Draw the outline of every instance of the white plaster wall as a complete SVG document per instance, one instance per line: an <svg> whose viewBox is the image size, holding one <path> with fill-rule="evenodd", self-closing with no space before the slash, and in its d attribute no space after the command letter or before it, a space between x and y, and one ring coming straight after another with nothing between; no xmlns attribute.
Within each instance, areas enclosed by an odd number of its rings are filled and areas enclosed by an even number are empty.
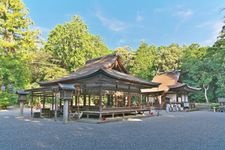
<svg viewBox="0 0 225 150"><path fill-rule="evenodd" d="M166 94L166 97L170 98L170 102L176 102L176 94Z"/></svg>

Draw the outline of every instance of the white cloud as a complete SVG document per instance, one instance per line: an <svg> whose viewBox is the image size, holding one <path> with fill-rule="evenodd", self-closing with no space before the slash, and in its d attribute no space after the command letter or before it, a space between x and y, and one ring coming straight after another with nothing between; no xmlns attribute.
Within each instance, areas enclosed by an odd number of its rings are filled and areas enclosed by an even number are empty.
<svg viewBox="0 0 225 150"><path fill-rule="evenodd" d="M185 20L186 19L187 19L193 15L194 14L192 10L190 9L178 9L180 10L176 11L175 15L179 17L180 17Z"/></svg>
<svg viewBox="0 0 225 150"><path fill-rule="evenodd" d="M107 27L111 30L116 32L124 30L126 28L126 24L123 22L113 18L108 18L103 15L101 14L103 13L97 12L96 15L96 17L100 20L103 25Z"/></svg>

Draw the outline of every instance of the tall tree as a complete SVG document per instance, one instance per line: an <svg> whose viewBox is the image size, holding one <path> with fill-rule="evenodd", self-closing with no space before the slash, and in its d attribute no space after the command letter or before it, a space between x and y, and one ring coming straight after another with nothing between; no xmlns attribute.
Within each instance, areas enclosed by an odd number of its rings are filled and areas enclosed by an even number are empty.
<svg viewBox="0 0 225 150"><path fill-rule="evenodd" d="M156 57L157 47L152 45L149 46L149 45L145 43L141 43L138 49L137 48L136 56L134 60L134 64L132 68L131 67L131 72L137 76L138 76L145 79L150 80L154 76L156 72L155 63Z"/></svg>
<svg viewBox="0 0 225 150"><path fill-rule="evenodd" d="M156 61L157 69L158 72L163 72L173 70L177 70L179 69L181 60L180 61L182 54L182 47L176 44L172 44L167 47L165 46L161 46L158 48L157 55L158 56Z"/></svg>
<svg viewBox="0 0 225 150"><path fill-rule="evenodd" d="M29 26L33 24L31 20L27 15L28 13L28 9L26 9L24 4L23 4L21 0L1 0L0 3L0 50L0 54L6 54L13 53L26 50L36 49L36 47L38 31L30 30Z"/></svg>
<svg viewBox="0 0 225 150"><path fill-rule="evenodd" d="M201 87L202 88L204 92L202 93L196 93L191 95L191 98L195 100L196 101L203 102L204 100L208 103L210 98L212 100L214 96L215 92L215 84L216 82L215 77L213 71L214 64L210 63L211 59L207 57L209 49L208 47L201 47L201 46L197 44L193 44L189 46L184 48L184 54L182 58L182 64L181 68L183 73L183 77L184 81L190 85L197 87Z"/></svg>
<svg viewBox="0 0 225 150"><path fill-rule="evenodd" d="M72 71L78 67L84 64L86 60L101 56L106 54L110 52L109 51L102 41L98 36L93 35L89 33L87 26L82 20L79 16L74 16L71 21L61 25L58 25L50 32L48 40L45 46L45 50L51 51L54 57L61 61L60 63L62 67L67 69L68 71Z"/></svg>

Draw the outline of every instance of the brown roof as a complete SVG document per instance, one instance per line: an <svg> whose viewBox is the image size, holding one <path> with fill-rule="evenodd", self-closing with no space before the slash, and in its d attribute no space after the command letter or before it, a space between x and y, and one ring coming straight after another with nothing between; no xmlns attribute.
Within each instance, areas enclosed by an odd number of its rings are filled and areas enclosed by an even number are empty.
<svg viewBox="0 0 225 150"><path fill-rule="evenodd" d="M85 65L69 75L60 79L51 81L41 82L40 83L41 86L49 85L66 82L71 81L79 80L80 79L84 79L97 73L102 73L112 78L120 80L127 81L133 83L143 84L143 85L151 87L156 87L160 84L158 83L145 81L145 80L135 77L129 74L122 64L119 56L115 55L116 54L113 54L105 56L95 59L94 59L87 61Z"/></svg>
<svg viewBox="0 0 225 150"><path fill-rule="evenodd" d="M153 78L152 82L156 82L161 83L158 88L152 88L145 91L143 92L148 93L162 92L161 91L167 92L173 90L178 90L176 89L182 90L186 90L184 91L191 92L196 91L202 89L200 88L196 88L189 86L188 85L184 83L180 83L180 72L178 71L171 71L167 72L161 73L157 75Z"/></svg>

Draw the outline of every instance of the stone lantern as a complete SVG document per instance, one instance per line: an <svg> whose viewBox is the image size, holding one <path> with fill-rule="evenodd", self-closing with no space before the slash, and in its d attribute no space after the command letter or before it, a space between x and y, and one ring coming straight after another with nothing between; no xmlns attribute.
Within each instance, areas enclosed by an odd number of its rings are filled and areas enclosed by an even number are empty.
<svg viewBox="0 0 225 150"><path fill-rule="evenodd" d="M18 94L18 101L20 104L20 115L23 116L24 103L26 100L26 95L30 94L28 93L30 92L26 92L22 90L18 91L15 93Z"/></svg>
<svg viewBox="0 0 225 150"><path fill-rule="evenodd" d="M63 112L63 119L64 123L67 123L68 121L68 116L69 112L68 105L70 100L72 100L74 91L75 91L75 88L73 84L60 84L59 82L58 86L59 84L60 99L62 99L64 101Z"/></svg>

